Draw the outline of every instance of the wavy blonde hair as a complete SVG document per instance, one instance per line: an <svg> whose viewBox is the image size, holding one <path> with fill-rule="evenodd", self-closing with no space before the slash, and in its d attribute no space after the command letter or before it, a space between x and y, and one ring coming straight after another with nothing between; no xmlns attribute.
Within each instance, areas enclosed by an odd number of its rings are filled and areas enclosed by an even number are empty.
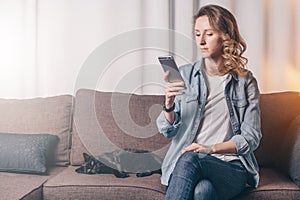
<svg viewBox="0 0 300 200"><path fill-rule="evenodd" d="M242 55L248 49L245 41L240 34L236 20L232 13L226 9L220 6L214 5L208 5L200 8L198 12L194 16L194 26L197 19L202 16L207 16L210 24L215 30L221 33L222 43L223 47L223 51L224 65L219 70L222 74L226 74L232 72L234 72L244 77L247 73L245 69L247 62L248 64L248 59Z"/></svg>

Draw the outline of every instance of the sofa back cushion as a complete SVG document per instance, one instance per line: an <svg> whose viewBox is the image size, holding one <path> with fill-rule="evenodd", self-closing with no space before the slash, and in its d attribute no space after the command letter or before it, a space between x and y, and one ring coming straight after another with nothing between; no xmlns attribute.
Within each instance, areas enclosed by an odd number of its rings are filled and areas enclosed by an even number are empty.
<svg viewBox="0 0 300 200"><path fill-rule="evenodd" d="M0 99L0 110L1 114L0 121L0 132L3 133L34 134L50 134L59 136L59 141L56 152L56 165L67 165L69 162L70 136L70 128L72 112L72 105L73 97L70 95L63 95L61 96L42 98L26 99L18 100Z"/></svg>
<svg viewBox="0 0 300 200"><path fill-rule="evenodd" d="M169 146L170 140L163 137L158 131L156 125L156 119L161 110L164 96L160 95L141 95L118 93L104 92L82 89L76 93L75 107L73 123L71 162L72 165L80 165L83 161L83 152L95 155L113 151L119 148L133 148L152 151L162 156L164 156ZM280 93L262 94L260 104L261 112L262 134L263 136L259 147L255 152L259 165L267 167L277 165L280 158L278 154L281 150L283 141L287 133L288 128L293 120L300 114L300 93L294 92L282 92Z"/></svg>
<svg viewBox="0 0 300 200"><path fill-rule="evenodd" d="M96 156L104 153L111 152L115 150L128 148L132 149L147 150L161 156L164 156L169 146L170 140L159 134L156 125L156 119L161 111L164 96L154 95L142 95L119 93L103 92L85 89L80 89L76 95L73 123L71 161L71 165L81 165L83 162L83 152Z"/></svg>
<svg viewBox="0 0 300 200"><path fill-rule="evenodd" d="M294 92L282 92L280 93L262 94L260 104L261 112L262 134L262 139L259 147L255 152L258 162L260 166L273 166L277 165L281 158L280 156L281 148L283 148L283 142L288 132L289 127L292 122L300 113L300 93Z"/></svg>

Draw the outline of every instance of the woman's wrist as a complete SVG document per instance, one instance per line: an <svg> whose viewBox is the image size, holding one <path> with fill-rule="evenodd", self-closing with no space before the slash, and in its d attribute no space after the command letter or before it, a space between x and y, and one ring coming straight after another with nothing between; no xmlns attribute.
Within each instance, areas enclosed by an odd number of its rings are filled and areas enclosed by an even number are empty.
<svg viewBox="0 0 300 200"><path fill-rule="evenodd" d="M214 154L219 153L217 154L231 153L235 154L237 153L235 145L232 141L228 141L226 142L219 143L212 145L211 146L211 154Z"/></svg>
<svg viewBox="0 0 300 200"><path fill-rule="evenodd" d="M214 145L201 145L201 148L199 152L198 150L198 152L206 154L213 154L214 152Z"/></svg>
<svg viewBox="0 0 300 200"><path fill-rule="evenodd" d="M172 109L170 108L174 107L175 102L174 101L172 98L166 98L164 102L164 108L168 109Z"/></svg>
<svg viewBox="0 0 300 200"><path fill-rule="evenodd" d="M216 145L214 144L215 145L211 145L211 154L217 153L216 149Z"/></svg>
<svg viewBox="0 0 300 200"><path fill-rule="evenodd" d="M165 104L165 108L169 109L173 107L174 105L174 103L170 104Z"/></svg>
<svg viewBox="0 0 300 200"><path fill-rule="evenodd" d="M164 102L164 106L167 108L169 108L173 107L174 103L175 102L171 100L167 100Z"/></svg>
<svg viewBox="0 0 300 200"><path fill-rule="evenodd" d="M168 113L173 112L175 108L175 103L173 103L173 105L171 107L163 106L163 110Z"/></svg>

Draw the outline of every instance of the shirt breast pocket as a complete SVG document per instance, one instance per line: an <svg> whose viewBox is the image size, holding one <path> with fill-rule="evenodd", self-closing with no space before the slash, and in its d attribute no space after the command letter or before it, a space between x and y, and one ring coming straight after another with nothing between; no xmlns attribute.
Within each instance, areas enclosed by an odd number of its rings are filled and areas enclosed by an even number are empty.
<svg viewBox="0 0 300 200"><path fill-rule="evenodd" d="M186 96L185 99L185 103L199 102L198 101L198 97L196 96Z"/></svg>
<svg viewBox="0 0 300 200"><path fill-rule="evenodd" d="M246 107L248 103L246 99L234 99L233 97L232 102L232 103L235 107L240 108Z"/></svg>
<svg viewBox="0 0 300 200"><path fill-rule="evenodd" d="M182 118L187 117L189 119L193 112L197 111L197 110L199 106L198 101L198 97L196 96L185 96L185 97L182 102L182 108L181 110Z"/></svg>

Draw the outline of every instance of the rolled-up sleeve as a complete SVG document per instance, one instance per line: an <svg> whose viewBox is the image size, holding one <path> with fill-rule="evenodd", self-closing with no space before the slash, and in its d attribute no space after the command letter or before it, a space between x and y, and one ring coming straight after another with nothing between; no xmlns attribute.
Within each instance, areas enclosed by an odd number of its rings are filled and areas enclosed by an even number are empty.
<svg viewBox="0 0 300 200"><path fill-rule="evenodd" d="M164 114L164 111L161 112L156 121L159 132L162 133L165 137L170 138L174 137L177 133L180 126L182 122L181 123L180 110L180 101L176 100L176 97L175 99L174 122L173 124L170 124L168 120L166 118Z"/></svg>
<svg viewBox="0 0 300 200"><path fill-rule="evenodd" d="M234 135L231 139L235 144L237 150L237 154L242 156L250 153L254 151L259 145L262 136L261 131L260 111L259 104L260 95L256 80L251 74L251 77L247 84L246 92L248 104L244 112L243 118L241 122L240 129L240 134L236 135Z"/></svg>

